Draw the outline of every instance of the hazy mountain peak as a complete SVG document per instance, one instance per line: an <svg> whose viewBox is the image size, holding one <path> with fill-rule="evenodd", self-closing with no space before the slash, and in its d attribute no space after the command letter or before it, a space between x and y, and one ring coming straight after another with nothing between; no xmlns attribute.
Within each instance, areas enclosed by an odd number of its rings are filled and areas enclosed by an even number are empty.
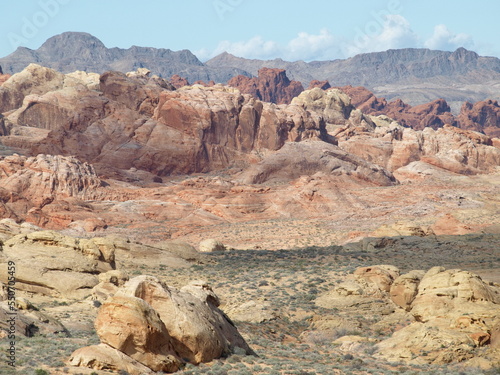
<svg viewBox="0 0 500 375"><path fill-rule="evenodd" d="M21 47L9 56L0 59L0 63L3 67L5 72L10 74L20 72L31 63L35 62L41 65L55 69L64 73L68 73L77 70L89 71L99 73L111 70L116 70L124 72L136 70L141 67L145 67L149 69L155 74L168 78L175 74L179 74L191 81L203 80L208 81L225 82L234 76L241 74L248 76L247 72L237 68L215 67L206 67L190 50L173 51L169 49L148 47L134 46L127 49L117 48L108 48L96 37L86 32L66 32L49 38L40 48L33 50Z"/></svg>

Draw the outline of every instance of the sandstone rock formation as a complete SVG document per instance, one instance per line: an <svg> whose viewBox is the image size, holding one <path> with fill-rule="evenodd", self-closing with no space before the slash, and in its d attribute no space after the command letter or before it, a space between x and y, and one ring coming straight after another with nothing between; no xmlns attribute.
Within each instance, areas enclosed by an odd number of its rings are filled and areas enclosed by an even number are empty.
<svg viewBox="0 0 500 375"><path fill-rule="evenodd" d="M427 363L445 364L466 361L478 355L488 355L484 350L479 353L478 348L490 348L492 332L495 332L500 306L500 285L484 282L480 277L470 272L459 270L446 270L442 267L434 267L427 271L416 270L400 275L399 269L393 266L376 265L357 269L353 275L355 279L349 279L338 285L334 289L318 296L315 303L326 308L358 309L368 310L378 314L386 315L385 321L400 325L390 338L384 339L376 345L375 357L394 362L405 362L418 364ZM400 321L408 319L408 314L413 317L411 323L403 324ZM388 302L397 305L396 310L389 311ZM319 327L311 326L312 332Z"/></svg>
<svg viewBox="0 0 500 375"><path fill-rule="evenodd" d="M52 231L39 231L30 233L17 235L6 241L1 254L3 264L8 260L16 262L16 277L17 281L16 288L21 290L53 296L62 296L70 298L81 298L89 294L94 286L99 283L98 274L115 268L115 247L112 242L99 239L78 239L60 234ZM0 272L0 280L7 281L7 267L2 265Z"/></svg>
<svg viewBox="0 0 500 375"><path fill-rule="evenodd" d="M339 147L364 159L393 171L405 166L415 161L421 161L446 170L461 174L475 174L484 171L492 170L499 165L500 150L492 145L492 139L479 133L464 130L451 126L445 126L435 131L431 128L426 128L422 131L416 131L412 129L402 128L396 125L392 125L384 127L378 127L370 134L353 131L349 128L344 129L340 132L334 133L338 140Z"/></svg>
<svg viewBox="0 0 500 375"><path fill-rule="evenodd" d="M500 107L497 101L489 100L481 101L473 104L469 102L464 103L461 109L461 111L457 118L461 128L481 132L483 132L491 137L500 138Z"/></svg>
<svg viewBox="0 0 500 375"><path fill-rule="evenodd" d="M378 344L379 354L388 360L411 361L423 352L428 353L424 360L429 363L446 363L467 360L474 356L474 348L489 344L491 330L500 310L500 287L486 283L478 276L466 271L458 270L446 270L441 267L434 267L425 273L421 271L412 271L396 279L392 285L390 292L392 301L412 314L417 321L398 331L390 338Z"/></svg>
<svg viewBox="0 0 500 375"><path fill-rule="evenodd" d="M99 189L102 184L93 167L86 163L82 163L74 157L66 157L41 154L35 157L28 157L16 155L9 156L0 161L0 189L2 193L1 202L4 208L4 215L15 218L29 218L31 222L41 226L57 222L55 218L51 219L47 217L48 204L55 206L66 199L73 199L79 201L94 199L99 196ZM63 216L58 219L64 221Z"/></svg>
<svg viewBox="0 0 500 375"><path fill-rule="evenodd" d="M185 78L180 77L179 75L175 74L170 79L170 83L177 89L185 86L189 86L190 85L188 80Z"/></svg>
<svg viewBox="0 0 500 375"><path fill-rule="evenodd" d="M100 85L100 75L96 73L81 71L76 71L71 73L67 73L66 76L69 77L74 78L80 81L91 90L98 90Z"/></svg>
<svg viewBox="0 0 500 375"><path fill-rule="evenodd" d="M371 92L363 87L358 87L347 86L339 88L351 97L353 105L364 113L376 116L381 115L386 115L397 121L404 126L410 127L416 130L422 130L426 127L430 127L436 129L446 125L450 125L455 126L457 123L448 104L442 99L435 100L431 102L412 107L399 99L388 103L384 98L378 98Z"/></svg>
<svg viewBox="0 0 500 375"><path fill-rule="evenodd" d="M317 87L310 90L304 91L297 97L292 100L292 104L299 106L311 112L319 115L326 122L326 128L333 143L335 143L335 137L338 132L347 129L349 134L352 132L372 132L376 125L370 116L366 116L352 105L349 96L337 89L330 89L325 91Z"/></svg>
<svg viewBox="0 0 500 375"><path fill-rule="evenodd" d="M4 112L12 110L21 106L24 97L30 94L38 95L42 95L48 92L60 89L66 86L73 86L78 85L80 81L72 77L67 77L63 74L52 69L46 68L32 63L26 67L23 71L15 74L2 84L0 88L0 112Z"/></svg>
<svg viewBox="0 0 500 375"><path fill-rule="evenodd" d="M308 88L306 89L309 90L310 90L317 87L323 90L327 90L327 89L331 88L331 87L330 83L326 80L321 81L317 80L312 80L310 83Z"/></svg>
<svg viewBox="0 0 500 375"><path fill-rule="evenodd" d="M40 154L35 157L28 157L16 155L7 157L0 161L0 187L18 197L23 197L31 201L35 206L40 207L58 198L71 197L76 197L87 200L96 198L96 191L102 184L92 165L80 162L76 158L53 155L44 155Z"/></svg>
<svg viewBox="0 0 500 375"><path fill-rule="evenodd" d="M100 76L99 91L91 90L80 81L74 78L80 84L66 85L65 76L50 69L32 66L11 82L30 82L25 90L12 84L3 90L17 97L17 101L7 109L18 108L9 114L3 141L6 146L19 148L32 155L43 153L71 154L84 161L91 162L100 170L120 169L124 170L135 168L161 175L181 173L202 172L224 168L236 161L248 159L246 154L256 149L278 149L288 140L296 141L311 137L322 137L322 122L299 107L281 107L261 102L230 88L218 87L188 87L174 92L167 82L157 77L138 74L129 77L122 73L108 72ZM32 77L36 73L38 81Z"/></svg>
<svg viewBox="0 0 500 375"><path fill-rule="evenodd" d="M297 141L309 138L321 138L324 131L323 123L299 107L281 107L261 102L240 94L236 89L219 86L209 88L199 87L188 87L172 92L163 92L153 118L158 122L150 136L169 133L170 143L186 144L178 148L156 152L157 163L162 161L163 170L151 170L160 174L184 172L204 171L225 168L230 161L239 159L241 155L255 149L277 150L284 145L286 141ZM156 146L160 139L156 138L147 143ZM173 165L173 160L177 160L177 166ZM143 166L137 162L138 168Z"/></svg>
<svg viewBox="0 0 500 375"><path fill-rule="evenodd" d="M235 77L228 81L227 85L237 88L244 94L249 94L258 99L264 102L269 102L279 104L289 104L295 96L299 95L304 89L300 82L290 81L286 75L286 71L282 69L277 69L261 68L258 73L258 77L251 78L241 75Z"/></svg>
<svg viewBox="0 0 500 375"><path fill-rule="evenodd" d="M100 75L99 89L90 89L84 82L86 76L68 78L46 68L33 67L15 79L22 99L19 107L4 113L0 123L4 172L0 181L0 213L19 222L26 221L48 229L68 228L70 234L83 236L90 231L132 231L135 237L143 227L153 228L154 241L198 232L190 241L195 244L212 235L191 230L209 225L290 217L304 219L312 216L341 215L340 207L347 212L375 209L382 216L390 210L376 200L391 196L371 190L378 198L368 200L362 197L364 191L379 186L396 186L395 177L406 183L414 180L452 178L458 173L469 175L494 171L499 164L497 141L479 133L448 126L421 131L405 128L386 116L365 115L351 104L349 97L336 89L324 90L317 88L303 92L289 106L265 103L230 87L218 85L211 87L184 87L175 91L165 81L142 70L128 74L110 72ZM178 178L174 175L205 172L219 174L198 179ZM74 159L37 155L72 155ZM372 222L365 235L377 228ZM450 210L436 212L439 218ZM13 156L15 152L28 156Z"/></svg>
<svg viewBox="0 0 500 375"><path fill-rule="evenodd" d="M218 307L219 302L217 297L205 282L194 282L179 290L161 283L157 278L146 276L139 276L126 283L114 297L104 303L99 312L95 325L102 343L96 346L79 349L71 357L70 364L77 366L85 366L97 369L109 367L116 370L126 370L133 373L140 373L143 365L154 371L174 372L186 361L196 364L209 361L231 353L235 348L239 348L249 354L253 353L232 323ZM118 365L115 358L125 358L124 365ZM133 366L138 362L141 366Z"/></svg>

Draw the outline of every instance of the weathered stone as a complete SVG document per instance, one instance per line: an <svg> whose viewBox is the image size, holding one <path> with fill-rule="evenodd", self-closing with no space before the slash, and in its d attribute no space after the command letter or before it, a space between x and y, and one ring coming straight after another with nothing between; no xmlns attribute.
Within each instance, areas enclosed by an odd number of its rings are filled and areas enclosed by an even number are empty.
<svg viewBox="0 0 500 375"><path fill-rule="evenodd" d="M115 267L114 260L114 249L106 249L95 246L88 246L88 240L80 240L51 231L39 231L15 236L6 242L2 252L5 258L16 262L17 289L50 295L80 298L90 294L91 290L99 282L97 274L111 270ZM7 281L6 267L2 267L0 271L0 280Z"/></svg>
<svg viewBox="0 0 500 375"><path fill-rule="evenodd" d="M177 355L171 338L164 324L155 310L142 299L129 296L116 296L102 304L95 322L96 330L102 342L120 351L155 371L173 372L178 370L181 362Z"/></svg>
<svg viewBox="0 0 500 375"><path fill-rule="evenodd" d="M202 252L226 251L226 246L220 242L214 239L207 239L202 241L201 241L199 245L199 251Z"/></svg>
<svg viewBox="0 0 500 375"><path fill-rule="evenodd" d="M290 81L286 75L286 71L282 69L271 69L263 67L258 72L258 77L251 78L241 75L235 77L229 80L227 84L232 87L238 88L242 93L249 94L256 98L265 102L269 102L277 104L289 104L293 98L300 94L304 90L302 84L296 81Z"/></svg>

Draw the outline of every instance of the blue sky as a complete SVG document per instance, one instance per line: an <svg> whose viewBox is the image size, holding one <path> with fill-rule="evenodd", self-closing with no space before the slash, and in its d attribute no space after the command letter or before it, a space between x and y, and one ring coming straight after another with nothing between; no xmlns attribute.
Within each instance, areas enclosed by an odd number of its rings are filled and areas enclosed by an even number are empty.
<svg viewBox="0 0 500 375"><path fill-rule="evenodd" d="M445 50L454 50L462 45L483 55L500 57L499 25L500 1L494 0L418 0L358 0L354 1L322 0L293 1L279 0L145 0L141 2L124 0L3 0L0 28L0 58L9 54L19 45L35 49L51 36L67 31L87 32L99 38L108 47L128 48L134 45L180 50L189 49L203 61L224 51L243 57L264 59L280 57L286 60L320 60L350 57L358 53L380 51L391 48L422 47Z"/></svg>

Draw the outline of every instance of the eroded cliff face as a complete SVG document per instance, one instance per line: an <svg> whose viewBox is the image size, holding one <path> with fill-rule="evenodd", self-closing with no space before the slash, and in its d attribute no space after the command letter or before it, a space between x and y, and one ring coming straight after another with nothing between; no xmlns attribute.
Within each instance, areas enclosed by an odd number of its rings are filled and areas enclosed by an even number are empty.
<svg viewBox="0 0 500 375"><path fill-rule="evenodd" d="M292 99L300 94L304 89L301 83L296 81L290 81L286 75L286 71L283 69L272 69L263 67L258 72L258 77L249 78L243 75L236 76L227 82L229 86L237 88L243 93L249 94L256 98L266 102L269 102L279 104L287 104L291 103Z"/></svg>
<svg viewBox="0 0 500 375"><path fill-rule="evenodd" d="M212 87L186 87L178 91L171 91L173 87L161 78L145 76L129 76L116 72L101 74L99 90L92 90L82 84L65 85L65 76L46 68L31 66L28 71L14 76L8 94L17 98L9 109L7 130L3 142L7 146L20 148L29 154L48 153L71 154L83 160L108 167L122 169L137 168L160 175L199 172L206 172L227 167L237 160L245 159L250 152L263 149L277 150L287 141L297 141L308 138L321 139L325 133L323 121L299 107L274 105L257 100L234 89L220 86ZM48 79L33 82L33 76L45 75Z"/></svg>

